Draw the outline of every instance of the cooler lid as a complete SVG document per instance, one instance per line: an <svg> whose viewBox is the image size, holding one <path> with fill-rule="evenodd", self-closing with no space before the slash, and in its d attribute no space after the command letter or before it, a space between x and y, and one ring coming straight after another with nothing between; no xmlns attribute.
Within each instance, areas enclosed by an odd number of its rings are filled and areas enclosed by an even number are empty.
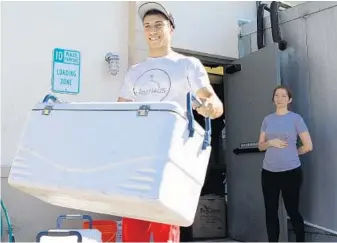
<svg viewBox="0 0 337 243"><path fill-rule="evenodd" d="M164 111L175 112L185 118L186 111L176 102L168 101L163 102L72 102L66 103L68 102L56 103L39 103L31 110L36 111L52 110L55 111L61 110L72 111L84 111L82 110L91 111L131 111L135 112L158 111Z"/></svg>

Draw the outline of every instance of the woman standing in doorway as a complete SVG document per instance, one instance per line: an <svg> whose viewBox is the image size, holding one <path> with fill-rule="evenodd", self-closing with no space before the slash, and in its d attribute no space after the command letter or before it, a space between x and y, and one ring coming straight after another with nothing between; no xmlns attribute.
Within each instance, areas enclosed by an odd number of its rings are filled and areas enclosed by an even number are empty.
<svg viewBox="0 0 337 243"><path fill-rule="evenodd" d="M297 242L304 242L304 224L303 219L299 211L299 197L302 180L302 171L299 156L305 154L313 149L311 138L306 125L302 117L298 114L288 110L288 106L292 101L292 95L290 91L287 87L281 85L275 88L273 92L272 100L276 106L276 112L265 117L262 123L258 146L260 151L266 151L262 171L262 187L265 205L267 233L269 242L277 242L279 239L279 220L278 216L279 196L281 191L286 210L289 216L295 232ZM303 145L297 148L297 139L298 135Z"/></svg>

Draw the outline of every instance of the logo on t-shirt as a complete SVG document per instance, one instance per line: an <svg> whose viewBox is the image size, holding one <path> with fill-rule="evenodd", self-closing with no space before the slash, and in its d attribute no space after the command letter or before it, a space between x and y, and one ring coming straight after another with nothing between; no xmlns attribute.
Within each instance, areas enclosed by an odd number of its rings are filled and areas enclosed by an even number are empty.
<svg viewBox="0 0 337 243"><path fill-rule="evenodd" d="M134 85L133 90L135 97L141 100L151 100L155 101L156 100L161 101L165 99L169 92L171 87L171 80L168 74L164 70L158 69L150 69L145 72L139 76Z"/></svg>

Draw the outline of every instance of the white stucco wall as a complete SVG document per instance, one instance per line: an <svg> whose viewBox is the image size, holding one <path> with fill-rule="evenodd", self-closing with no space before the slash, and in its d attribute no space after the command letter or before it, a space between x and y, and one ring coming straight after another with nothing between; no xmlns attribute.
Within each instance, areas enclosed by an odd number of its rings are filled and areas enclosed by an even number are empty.
<svg viewBox="0 0 337 243"><path fill-rule="evenodd" d="M102 2L98 3L86 2L7 2L2 4L2 120L2 139L7 142L2 144L2 164L10 164L15 151L25 118L32 106L50 92L52 51L55 47L79 50L82 56L82 78L80 95L61 97L67 100L104 101L111 101L115 99L128 65L128 2ZM116 76L109 75L107 65L104 59L106 52L117 52L120 56L120 73Z"/></svg>
<svg viewBox="0 0 337 243"><path fill-rule="evenodd" d="M125 72L128 66L128 15L129 7L127 2L2 2L2 19L1 24L2 34L1 113L2 111L1 132L2 139L1 154L2 175L1 182L1 198L5 201L14 225L17 241L33 241L38 231L55 227L56 219L58 215L73 211L68 209L52 206L8 186L7 181L8 166L12 161L27 114L34 105L50 92L52 51L54 47L73 49L80 51L82 56L82 81L80 94L75 96L59 96L66 101L114 101L117 97L117 92L124 78ZM109 75L104 57L107 52L117 52L120 56L120 73L116 76ZM67 225L77 227L81 225L77 222ZM107 216L97 216L98 218L111 217Z"/></svg>
<svg viewBox="0 0 337 243"><path fill-rule="evenodd" d="M253 20L256 18L256 3L253 1L218 1L208 2L202 1L198 2L182 1L158 1L166 7L172 14L175 20L176 26L173 37L172 44L173 47L197 53L201 53L208 56L220 57L225 59L230 58L238 59L238 40L239 30L238 19ZM133 34L134 42L134 54L132 63L135 63L145 58L147 53L147 47L144 38L142 25L140 20L137 16L133 22L135 29ZM143 3L142 1L133 2L135 15L137 14L136 7Z"/></svg>
<svg viewBox="0 0 337 243"><path fill-rule="evenodd" d="M140 2L121 2L1 2L2 14L1 28L2 34L1 87L1 197L6 203L14 225L17 241L33 241L38 231L55 227L55 222L58 215L74 211L65 208L55 207L20 192L8 186L7 181L8 170L14 156L27 115L32 107L50 92L52 51L56 47L81 51L82 60L81 85L80 95L57 95L62 99L69 101L114 101L117 97L117 93L124 79L125 73L129 65L139 62L146 57L147 49L143 35L141 22L137 15L137 7ZM173 42L174 47L204 53L208 55L219 55L225 57L237 57L237 22L238 18L249 19L255 19L255 2L212 2L208 3L198 2L163 2L174 14L177 25ZM120 56L120 73L116 76L110 76L104 57L107 52L117 52ZM92 215L96 218L113 218L110 216ZM65 227L76 227L80 224L72 223ZM191 13L186 13L187 8Z"/></svg>
<svg viewBox="0 0 337 243"><path fill-rule="evenodd" d="M255 19L256 13L256 5L255 1L199 1L191 2L187 1L181 2L170 1L166 2L162 2L172 13L175 19L176 28L172 45L177 48L182 49L191 50L213 56L216 56L232 58L238 58L238 45L239 29L238 20L241 19L251 20Z"/></svg>

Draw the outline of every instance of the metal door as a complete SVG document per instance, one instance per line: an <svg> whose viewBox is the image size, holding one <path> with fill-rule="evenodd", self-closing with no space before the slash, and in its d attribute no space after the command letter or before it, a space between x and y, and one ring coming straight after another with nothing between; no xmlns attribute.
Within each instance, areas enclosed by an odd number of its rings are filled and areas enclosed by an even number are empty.
<svg viewBox="0 0 337 243"><path fill-rule="evenodd" d="M264 205L261 186L261 169L264 153L258 151L257 145L261 124L264 117L275 110L272 100L272 91L277 85L281 83L280 70L280 59L284 52L279 51L277 44L268 46L238 60L233 62L233 65L226 68L225 90L226 96L226 108L227 154L226 159L227 163L228 217L228 233L230 238L239 241L268 241L266 231ZM287 231L286 214L282 203L280 203L280 241L287 241Z"/></svg>

